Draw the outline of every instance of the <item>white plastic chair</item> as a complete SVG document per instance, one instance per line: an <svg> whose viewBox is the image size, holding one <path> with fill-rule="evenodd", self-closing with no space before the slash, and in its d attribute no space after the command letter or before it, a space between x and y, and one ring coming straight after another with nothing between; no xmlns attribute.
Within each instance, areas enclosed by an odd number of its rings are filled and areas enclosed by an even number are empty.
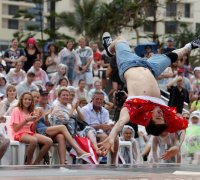
<svg viewBox="0 0 200 180"><path fill-rule="evenodd" d="M132 142L128 141L119 141L119 151L117 152L120 152L120 148L124 147L124 146L129 148L129 154L131 162L130 164L133 164L134 163L133 158L133 151Z"/></svg>
<svg viewBox="0 0 200 180"><path fill-rule="evenodd" d="M58 145L59 144L55 143L53 145L53 151L50 163L52 165L59 164L59 158L58 149Z"/></svg>
<svg viewBox="0 0 200 180"><path fill-rule="evenodd" d="M18 142L20 141L15 141L13 137L11 132L10 121L10 116L6 116L6 124L8 135L9 140L10 138L10 144L8 149L6 153L3 157L1 161L2 163L2 165L4 165L3 161L4 162L8 161L5 159L4 158L10 157L10 163L8 164L13 165L24 165L25 159L25 149L26 145L22 143Z"/></svg>

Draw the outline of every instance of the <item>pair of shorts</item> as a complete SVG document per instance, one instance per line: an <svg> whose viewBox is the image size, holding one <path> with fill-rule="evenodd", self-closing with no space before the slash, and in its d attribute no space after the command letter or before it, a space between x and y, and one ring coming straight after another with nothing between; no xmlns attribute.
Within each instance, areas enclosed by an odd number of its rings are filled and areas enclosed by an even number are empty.
<svg viewBox="0 0 200 180"><path fill-rule="evenodd" d="M22 136L26 135L27 134L31 136L34 136L36 134L33 132L24 132L20 133L14 136L14 140L21 142L21 140L20 140Z"/></svg>
<svg viewBox="0 0 200 180"><path fill-rule="evenodd" d="M129 69L133 67L143 67L149 69L155 77L155 78L159 76L171 63L171 61L169 57L163 54L155 54L151 57L149 59L145 59L138 56L134 53L132 51L127 43L128 42L119 42L118 44L117 42L115 49L116 53L118 70L119 70L119 75L122 81L125 82L124 75L125 72Z"/></svg>

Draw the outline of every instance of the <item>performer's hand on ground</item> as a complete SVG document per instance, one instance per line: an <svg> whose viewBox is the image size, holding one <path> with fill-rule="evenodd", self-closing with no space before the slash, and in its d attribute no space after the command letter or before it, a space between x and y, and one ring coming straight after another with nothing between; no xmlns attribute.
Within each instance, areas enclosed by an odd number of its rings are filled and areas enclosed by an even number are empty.
<svg viewBox="0 0 200 180"><path fill-rule="evenodd" d="M98 143L99 150L103 151L102 152L102 155L105 156L106 156L110 149L113 153L114 151L114 139L110 138L111 137L107 137L103 142Z"/></svg>
<svg viewBox="0 0 200 180"><path fill-rule="evenodd" d="M161 159L165 160L169 160L176 155L179 151L179 147L175 146L174 146L170 148L163 154L162 153Z"/></svg>

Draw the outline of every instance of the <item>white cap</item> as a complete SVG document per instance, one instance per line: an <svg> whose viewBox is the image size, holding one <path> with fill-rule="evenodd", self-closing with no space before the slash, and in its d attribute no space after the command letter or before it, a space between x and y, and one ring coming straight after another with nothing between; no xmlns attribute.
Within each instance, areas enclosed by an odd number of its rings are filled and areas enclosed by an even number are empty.
<svg viewBox="0 0 200 180"><path fill-rule="evenodd" d="M193 71L193 72L198 71L200 71L200 65L199 67L195 67Z"/></svg>
<svg viewBox="0 0 200 180"><path fill-rule="evenodd" d="M200 116L200 111L193 111L190 115L190 119L194 117L197 117L199 120Z"/></svg>

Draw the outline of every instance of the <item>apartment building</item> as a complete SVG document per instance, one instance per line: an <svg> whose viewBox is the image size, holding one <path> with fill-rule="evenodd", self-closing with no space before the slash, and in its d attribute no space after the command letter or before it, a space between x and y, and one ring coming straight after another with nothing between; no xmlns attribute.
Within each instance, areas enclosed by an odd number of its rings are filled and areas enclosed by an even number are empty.
<svg viewBox="0 0 200 180"><path fill-rule="evenodd" d="M33 8L34 6L35 5L27 2L20 2L5 0L1 0L0 3L0 50L7 48L10 40L13 38L13 34L15 31L20 29L20 27L24 26L25 20L21 19L18 20L14 19L13 20L13 15L15 15L19 9L24 9Z"/></svg>
<svg viewBox="0 0 200 180"><path fill-rule="evenodd" d="M200 29L200 1L194 0L158 0L158 7L156 15L156 20L158 21L156 25L156 31L159 36L160 42L165 41L168 36L178 33L180 29L180 23L185 23L190 31L194 32L198 29ZM140 36L147 37L147 36L151 36L153 32L153 19L154 21L153 12L153 7L149 6L146 12L147 17L147 21L146 25L139 28ZM133 44L137 43L135 42L137 41L131 40L136 37L136 35L134 31L126 31L125 29L125 31L130 41L132 41L132 45ZM151 38L141 38L140 41L142 43L147 42L151 40Z"/></svg>
<svg viewBox="0 0 200 180"><path fill-rule="evenodd" d="M200 18L200 8L199 10L200 5L200 1L192 0L186 0L166 1L160 0L158 6L157 16L157 20L161 20L160 21L157 25L157 31L159 35L166 34L174 34L178 33L179 27L179 23L176 22L181 22L187 24L187 27L193 32L200 28L200 21L199 16ZM152 24L153 16L152 12L153 12L151 8L147 9L149 10L147 14L149 23L145 26L143 27L143 31L147 33L152 31Z"/></svg>
<svg viewBox="0 0 200 180"><path fill-rule="evenodd" d="M9 0L1 0L0 3L0 51L8 47L10 41L13 37L13 33L17 31L22 31L26 33L31 31L27 31L27 27L31 25L38 26L38 30L35 38L41 38L40 28L42 24L44 28L50 24L44 16L49 14L50 8L50 1L44 0L42 4L40 3L34 4L32 0L21 1ZM178 33L179 27L179 22L183 22L187 24L188 28L193 32L200 28L200 1L194 0L159 0L158 7L156 16L157 20L161 20L156 24L157 33L159 36L161 41L164 41L167 35L171 34ZM140 36L144 36L151 35L153 31L153 20L152 7L148 7L148 10L146 11L148 22L145 26L139 28ZM74 11L73 0L61 0L56 3L56 12L59 13L63 11ZM31 21L22 18L18 19L14 19L13 17L17 12L18 10L22 10L24 9L28 9L28 11L34 14L34 19ZM128 30L124 29L123 33L131 44L135 46L136 42L134 39L137 36L133 30ZM62 33L72 36L76 36L73 31L70 30L65 27L62 27L58 30ZM139 40L141 42L147 42L151 40L151 39L144 38ZM107 0L101 0L105 2L111 2Z"/></svg>
<svg viewBox="0 0 200 180"><path fill-rule="evenodd" d="M38 27L36 33L35 31L33 32L37 34L35 35L36 39L41 39L41 25L43 29L48 26L49 26L49 21L48 23L47 18L43 18L47 15L49 15L50 9L50 1L46 0L43 1L43 3L33 3L33 0L20 1L12 0L0 0L0 51L4 50L5 49L9 47L10 41L13 37L13 34L17 31L23 31L24 35L25 34L32 32L28 29L28 27L33 26ZM59 13L63 11L73 10L73 1L71 0L62 0L56 3L56 12ZM19 10L26 10L34 16L34 19L30 20L22 18L17 19L13 18ZM73 32L68 29L64 28L60 28L59 32L64 33L66 33L70 35L75 36ZM44 35L43 33L44 39L49 38Z"/></svg>

